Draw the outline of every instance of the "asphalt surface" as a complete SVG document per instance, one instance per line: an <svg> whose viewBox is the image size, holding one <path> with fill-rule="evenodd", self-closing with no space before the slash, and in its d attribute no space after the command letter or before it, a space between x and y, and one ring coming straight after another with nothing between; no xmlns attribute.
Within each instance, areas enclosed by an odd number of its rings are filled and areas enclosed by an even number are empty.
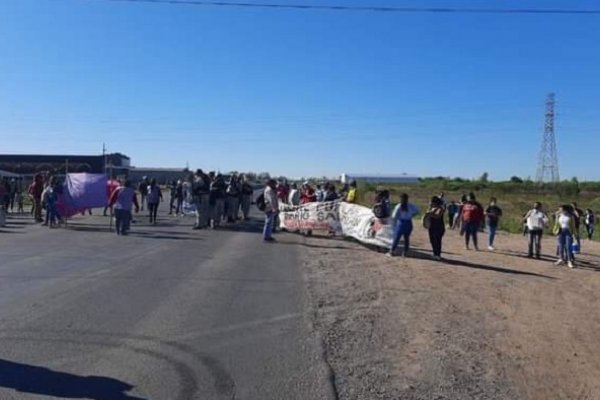
<svg viewBox="0 0 600 400"><path fill-rule="evenodd" d="M140 213L129 237L120 237L108 231L108 218L98 215L74 218L67 229L50 229L32 224L29 217L11 218L7 227L0 229L0 399L32 399L83 398L103 400L149 399L183 400L190 399L335 399L330 370L323 358L321 341L312 329L300 259L302 251L295 236L287 235L277 244L262 244L259 220L217 230L191 231L192 217L171 217L161 211L158 226L149 226L144 213Z"/></svg>

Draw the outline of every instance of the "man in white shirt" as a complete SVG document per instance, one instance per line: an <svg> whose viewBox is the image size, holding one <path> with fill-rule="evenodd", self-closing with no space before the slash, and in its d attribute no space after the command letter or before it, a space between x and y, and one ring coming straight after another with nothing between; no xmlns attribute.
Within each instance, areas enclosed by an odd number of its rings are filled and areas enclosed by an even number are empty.
<svg viewBox="0 0 600 400"><path fill-rule="evenodd" d="M274 238L272 237L274 221L276 216L279 212L279 207L276 189L277 183L275 180L271 179L267 183L264 193L265 205L265 223L263 231L263 240L266 242L273 242Z"/></svg>
<svg viewBox="0 0 600 400"><path fill-rule="evenodd" d="M544 229L548 224L548 218L542 209L542 203L536 202L531 210L525 215L524 220L527 227L528 237L528 257L533 258L535 249L535 257L540 260L541 256L541 241Z"/></svg>

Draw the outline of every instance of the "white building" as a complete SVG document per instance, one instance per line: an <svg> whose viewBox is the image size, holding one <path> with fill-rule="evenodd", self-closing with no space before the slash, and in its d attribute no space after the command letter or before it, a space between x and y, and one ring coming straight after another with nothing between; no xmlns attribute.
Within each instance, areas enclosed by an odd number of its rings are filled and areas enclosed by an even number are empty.
<svg viewBox="0 0 600 400"><path fill-rule="evenodd" d="M371 174L359 174L343 173L340 180L344 184L349 183L354 180L358 182L364 182L376 184L415 184L419 182L419 177L414 175L405 174L395 175Z"/></svg>

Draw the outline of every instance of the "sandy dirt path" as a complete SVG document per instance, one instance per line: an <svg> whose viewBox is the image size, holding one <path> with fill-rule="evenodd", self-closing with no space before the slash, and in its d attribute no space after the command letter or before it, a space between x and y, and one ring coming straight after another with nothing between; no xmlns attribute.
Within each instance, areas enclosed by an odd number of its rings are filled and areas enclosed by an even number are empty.
<svg viewBox="0 0 600 400"><path fill-rule="evenodd" d="M497 252L463 250L462 238L454 231L447 232L444 242L446 263L430 260L430 247L424 229L417 227L413 236L415 251L411 258L390 258L351 241L313 237L305 239L307 284L314 312L314 326L323 339L327 359L333 370L339 399L600 399L600 243L585 242L575 270L554 266L555 238L545 237L543 244L544 260L531 260L524 257L527 239L519 235L502 234L497 238Z"/></svg>

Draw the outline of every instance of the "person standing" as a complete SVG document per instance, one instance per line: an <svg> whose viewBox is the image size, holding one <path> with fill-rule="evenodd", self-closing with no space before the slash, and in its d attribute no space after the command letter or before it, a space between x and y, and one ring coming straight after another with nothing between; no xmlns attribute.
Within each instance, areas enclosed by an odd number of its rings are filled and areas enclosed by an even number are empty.
<svg viewBox="0 0 600 400"><path fill-rule="evenodd" d="M556 265L561 265L566 262L569 268L574 268L574 255L572 250L575 228L575 219L570 205L565 205L561 206L557 215L554 229L554 233L557 235L558 241L558 248L559 258L556 262Z"/></svg>
<svg viewBox="0 0 600 400"><path fill-rule="evenodd" d="M229 182L226 189L227 201L227 221L230 223L235 223L238 219L240 191L240 188L237 175L233 174L230 178Z"/></svg>
<svg viewBox="0 0 600 400"><path fill-rule="evenodd" d="M42 204L44 204L46 209L46 213L45 222L41 225L47 226L51 228L57 224L57 220L58 212L57 208L58 196L55 190L56 182L56 177L51 177L47 186L44 190L42 194Z"/></svg>
<svg viewBox="0 0 600 400"><path fill-rule="evenodd" d="M575 239L577 243L579 249L581 249L581 234L580 236L581 223L584 218L584 214L583 210L578 207L576 202L572 202L571 207L571 211L574 221L575 225L575 229L573 233Z"/></svg>
<svg viewBox="0 0 600 400"><path fill-rule="evenodd" d="M135 207L136 214L140 209L135 190L131 186L131 182L127 179L120 187L113 192L109 200L108 207L113 208L114 206L115 226L116 234L124 236L128 234L132 217L132 209L134 205Z"/></svg>
<svg viewBox="0 0 600 400"><path fill-rule="evenodd" d="M176 200L176 204L175 215L183 215L183 211L184 191L183 183L180 179L179 181L178 179L175 192Z"/></svg>
<svg viewBox="0 0 600 400"><path fill-rule="evenodd" d="M315 193L317 202L323 202L325 197L325 191L324 189L325 185L317 184Z"/></svg>
<svg viewBox="0 0 600 400"><path fill-rule="evenodd" d="M330 183L329 182L326 186L326 190L324 194L324 202L331 202L335 201L339 199L339 196L334 185Z"/></svg>
<svg viewBox="0 0 600 400"><path fill-rule="evenodd" d="M548 225L549 221L547 216L543 211L541 202L535 202L532 208L524 217L524 222L526 226L528 235L528 257L533 258L535 252L535 257L540 260L541 257L541 245L544 228Z"/></svg>
<svg viewBox="0 0 600 400"><path fill-rule="evenodd" d="M464 230L465 238L465 249L469 251L470 240L472 237L473 244L476 251L478 251L478 232L484 218L483 206L477 201L475 196L472 192L468 195L467 199L462 208L461 216L462 220L462 229Z"/></svg>
<svg viewBox="0 0 600 400"><path fill-rule="evenodd" d="M149 182L147 176L144 176L138 186L138 190L140 194L141 202L141 211L144 211L144 205L146 204L148 191Z"/></svg>
<svg viewBox="0 0 600 400"><path fill-rule="evenodd" d="M350 182L349 188L345 197L345 201L348 203L356 203L358 199L357 186L357 182L354 180Z"/></svg>
<svg viewBox="0 0 600 400"><path fill-rule="evenodd" d="M267 182L264 193L265 207L265 222L263 230L263 240L266 242L272 242L275 240L272 236L273 231L273 227L276 215L279 213L279 205L277 193L277 184L275 180L272 179Z"/></svg>
<svg viewBox="0 0 600 400"><path fill-rule="evenodd" d="M276 187L277 196L280 203L285 203L288 201L289 193L289 186L286 180L284 179L279 182Z"/></svg>
<svg viewBox="0 0 600 400"><path fill-rule="evenodd" d="M245 221L249 220L250 207L251 205L254 192L254 189L248 180L246 176L242 176L241 195L241 207L243 220Z"/></svg>
<svg viewBox="0 0 600 400"><path fill-rule="evenodd" d="M172 180L170 185L169 188L170 195L169 204L169 215L173 215L173 209L176 208L175 203L176 205L177 197L177 180ZM179 211L176 211L175 215L177 215Z"/></svg>
<svg viewBox="0 0 600 400"><path fill-rule="evenodd" d="M436 196L432 198L430 207L425 217L428 221L428 229L430 241L432 246L433 254L435 260L441 260L442 246L442 239L445 233L445 221L444 217L445 211L445 207L443 201L440 197Z"/></svg>
<svg viewBox="0 0 600 400"><path fill-rule="evenodd" d="M219 227L223 218L226 186L223 176L219 173L218 173L211 184L210 189L210 195L211 215L212 221L211 225L214 230Z"/></svg>
<svg viewBox="0 0 600 400"><path fill-rule="evenodd" d="M592 240L595 229L595 216L594 211L588 208L586 211L585 218L585 224L588 237L589 240Z"/></svg>
<svg viewBox="0 0 600 400"><path fill-rule="evenodd" d="M407 256L410 246L410 238L413 228L412 218L419 213L418 207L408 201L410 197L404 192L400 197L400 203L393 210L392 217L395 224L393 240L390 250L387 255L393 257L401 238L404 240L404 247L403 256Z"/></svg>
<svg viewBox="0 0 600 400"><path fill-rule="evenodd" d="M204 173L202 169L198 169L195 175L191 181L192 189L191 188L192 194L196 208L196 222L193 228L195 230L207 228L211 217L211 193L210 189L211 185L211 177L205 173Z"/></svg>
<svg viewBox="0 0 600 400"><path fill-rule="evenodd" d="M291 189L289 194L288 203L289 204L293 206L297 206L300 205L300 191L299 191L296 183L291 184Z"/></svg>
<svg viewBox="0 0 600 400"><path fill-rule="evenodd" d="M448 226L450 229L454 229L454 223L456 214L457 216L458 210L458 206L455 201L451 201L448 206L447 208L448 214Z"/></svg>
<svg viewBox="0 0 600 400"><path fill-rule="evenodd" d="M494 242L499 224L500 219L502 215L502 211L500 207L498 207L496 198L492 197L488 206L485 211L485 213L487 220L488 232L489 236L488 243L488 248L491 252L495 250L494 246Z"/></svg>
<svg viewBox="0 0 600 400"><path fill-rule="evenodd" d="M147 204L149 212L150 224L157 225L157 214L160 202L163 200L162 192L155 178L152 178L149 186L147 192Z"/></svg>
<svg viewBox="0 0 600 400"><path fill-rule="evenodd" d="M33 183L29 187L28 192L31 198L32 202L32 212L34 216L35 221L39 223L45 222L42 218L42 194L44 190L44 180L42 174L35 174Z"/></svg>

